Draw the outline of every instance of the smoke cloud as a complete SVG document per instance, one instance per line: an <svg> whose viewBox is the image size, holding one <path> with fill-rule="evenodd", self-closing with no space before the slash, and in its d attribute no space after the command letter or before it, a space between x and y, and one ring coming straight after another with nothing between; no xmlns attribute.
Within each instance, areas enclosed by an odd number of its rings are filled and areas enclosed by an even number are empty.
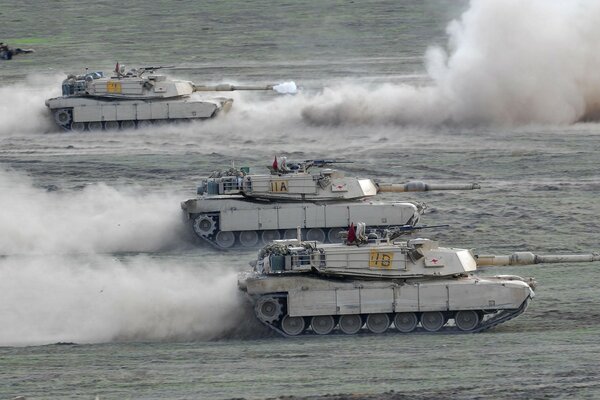
<svg viewBox="0 0 600 400"><path fill-rule="evenodd" d="M535 123L550 124L567 124L600 116L600 54L597 50L600 33L597 17L600 13L600 3L594 0L533 0L525 2L517 0L494 1L472 0L469 9L457 20L451 22L446 29L449 37L447 48L431 47L425 55L426 66L431 85L423 86L385 84L374 88L354 85L342 85L327 89L302 111L305 120L318 124L392 123L425 125L450 124L467 125L488 124L518 125Z"/></svg>

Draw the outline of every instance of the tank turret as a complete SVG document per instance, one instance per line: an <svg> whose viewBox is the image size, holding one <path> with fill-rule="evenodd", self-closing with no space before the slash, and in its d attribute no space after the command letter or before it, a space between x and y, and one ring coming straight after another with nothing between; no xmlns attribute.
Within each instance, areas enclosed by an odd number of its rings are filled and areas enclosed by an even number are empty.
<svg viewBox="0 0 600 400"><path fill-rule="evenodd" d="M248 90L272 90L281 92L285 86L286 93L291 93L290 84L250 86L223 84L212 86L197 85L190 81L171 79L164 75L155 72L163 67L144 67L127 71L124 66L117 64L115 70L106 76L103 72L87 72L81 75L70 75L62 82L62 96L46 100L46 104L53 114L58 125L65 129L82 130L133 128L157 122L213 118L222 110L227 111L231 106L233 99L219 97L199 100L190 97L194 92Z"/></svg>
<svg viewBox="0 0 600 400"><path fill-rule="evenodd" d="M207 179L203 179L198 189L198 194L221 195L241 194L246 197L272 201L337 201L361 199L374 196L382 192L420 192L440 190L472 190L481 188L477 183L459 184L448 183L438 184L429 184L417 181L400 184L389 184L377 182L371 179L363 179L345 176L342 172L334 169L324 168L336 163L347 163L346 161L332 160L309 160L298 163L287 163L284 156L278 163L277 158L270 168L271 174L255 174L251 175L241 170L230 170L222 172L217 172ZM311 172L311 167L320 167L319 172Z"/></svg>
<svg viewBox="0 0 600 400"><path fill-rule="evenodd" d="M444 184L434 185L421 182L411 182L404 184L383 184L367 178L350 177L339 171L328 167L345 161L338 160L309 160L291 164L283 157L274 161L266 174L250 174L248 168L217 171L200 183L197 193L199 197L182 202L182 207L197 236L221 248L228 248L238 244L249 247L257 245L262 238L263 243L282 238L295 237L295 228L300 225L306 232L306 238L310 240L335 242L340 240L339 233L347 228L352 220L364 221L373 228L388 229L417 223L425 207L423 204L412 202L379 202L372 199L380 192L398 192L440 190L470 190L479 188L478 184Z"/></svg>
<svg viewBox="0 0 600 400"><path fill-rule="evenodd" d="M267 326L287 336L293 336L305 333L326 334L334 332L353 334L365 329L373 333L383 333L393 326L396 332L405 333L415 331L437 332L441 331L480 332L512 319L525 311L528 303L534 296L535 281L531 278L523 278L513 275L479 276L475 273L478 267L493 265L524 265L545 263L600 262L600 254L554 255L537 255L527 252L518 252L508 256L476 256L471 250L439 246L435 241L420 238L404 241L392 240L388 237L350 243L324 244L296 239L276 241L260 250L257 261L253 262L253 271L240 274L238 285L252 300L257 318Z"/></svg>

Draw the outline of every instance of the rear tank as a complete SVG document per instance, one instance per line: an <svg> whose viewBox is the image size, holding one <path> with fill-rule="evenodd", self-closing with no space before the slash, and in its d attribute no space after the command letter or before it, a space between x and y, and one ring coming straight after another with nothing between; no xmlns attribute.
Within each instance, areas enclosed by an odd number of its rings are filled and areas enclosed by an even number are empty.
<svg viewBox="0 0 600 400"><path fill-rule="evenodd" d="M46 105L50 110L56 123L65 130L76 131L143 127L156 123L188 121L212 118L231 107L233 100L229 98L217 97L202 99L195 99L190 96L195 92L206 91L262 90L274 90L279 85L252 86L237 86L226 84L211 86L201 86L189 81L171 79L155 72L162 67L145 67L126 71L124 66L117 65L115 70L106 77L103 72L92 72L81 75L70 75L62 82L62 96L46 100Z"/></svg>
<svg viewBox="0 0 600 400"><path fill-rule="evenodd" d="M199 238L219 248L230 248L236 245L252 247L278 239L296 237L296 227L301 226L305 239L323 242L341 242L339 234L349 226L351 221L365 221L374 231L409 225L414 226L418 222L425 205L411 202L381 202L372 199L380 192L394 192L440 190L467 190L479 188L477 184L454 184L430 185L420 182L413 182L401 185L378 183L372 180L345 176L342 172L325 167L341 161L331 160L308 160L300 163L288 164L283 157L271 165L269 174L250 174L247 168L218 171L202 181L198 189L199 197L182 202L181 206L195 233ZM313 171L313 167L320 167L319 171Z"/></svg>
<svg viewBox="0 0 600 400"><path fill-rule="evenodd" d="M543 263L600 262L600 254L541 256L522 251L508 256L476 256L470 250L439 246L435 241L420 238L406 241L379 239L368 241L357 238L350 243L328 244L290 239L274 242L261 250L251 272L240 273L238 287L247 294L253 303L256 316L262 323L285 336L308 334L324 335L333 333L352 334L367 332L378 334L391 330L398 333L421 332L482 332L518 316L526 310L528 303L534 296L535 280L514 275L478 276L475 272L480 265L525 265Z"/></svg>

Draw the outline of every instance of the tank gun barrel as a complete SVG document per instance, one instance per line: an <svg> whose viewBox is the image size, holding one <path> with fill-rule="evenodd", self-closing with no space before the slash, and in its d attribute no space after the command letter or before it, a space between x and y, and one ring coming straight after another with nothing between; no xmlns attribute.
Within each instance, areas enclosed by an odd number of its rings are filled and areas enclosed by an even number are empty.
<svg viewBox="0 0 600 400"><path fill-rule="evenodd" d="M140 77L144 74L149 71L151 73L152 73L157 70L162 69L170 68L174 68L174 66L145 66L147 67L142 67L138 69L138 76L140 76ZM116 71L118 75L119 74L120 76L121 72L120 71Z"/></svg>
<svg viewBox="0 0 600 400"><path fill-rule="evenodd" d="M323 167L331 164L352 163L354 162L352 161L341 160L335 159L317 159L313 160L305 160L304 163L306 166L310 166Z"/></svg>
<svg viewBox="0 0 600 400"><path fill-rule="evenodd" d="M377 184L378 192L421 192L439 190L468 190L481 189L480 185L476 183L464 184L449 183L435 184L430 184L419 181L414 181L403 184L393 184L379 183Z"/></svg>
<svg viewBox="0 0 600 400"><path fill-rule="evenodd" d="M250 90L273 90L275 84L261 85L244 85L222 84L216 85L193 85L193 89L195 92L200 91L227 91Z"/></svg>
<svg viewBox="0 0 600 400"><path fill-rule="evenodd" d="M205 85L193 85L193 92L206 91L230 91L253 90L274 91L280 94L293 94L297 93L297 87L295 82L291 81L277 84L255 85L235 85L231 84Z"/></svg>
<svg viewBox="0 0 600 400"><path fill-rule="evenodd" d="M160 69L174 68L173 64L169 66L148 66L139 68L140 70L147 71L152 71Z"/></svg>
<svg viewBox="0 0 600 400"><path fill-rule="evenodd" d="M498 266L521 265L527 265L551 263L593 262L600 261L600 254L596 253L586 254L554 255L538 255L531 252L516 252L509 255L477 255L475 258L478 266Z"/></svg>

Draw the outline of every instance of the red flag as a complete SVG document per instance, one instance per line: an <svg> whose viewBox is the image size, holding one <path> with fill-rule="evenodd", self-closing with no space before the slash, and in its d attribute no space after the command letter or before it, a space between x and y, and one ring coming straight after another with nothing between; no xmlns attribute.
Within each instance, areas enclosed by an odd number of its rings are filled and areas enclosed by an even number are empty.
<svg viewBox="0 0 600 400"><path fill-rule="evenodd" d="M347 237L347 241L349 244L355 242L356 239L355 228L353 223L351 223L349 228Z"/></svg>
<svg viewBox="0 0 600 400"><path fill-rule="evenodd" d="M276 172L278 169L278 164L276 156L275 156L272 166L272 167Z"/></svg>

